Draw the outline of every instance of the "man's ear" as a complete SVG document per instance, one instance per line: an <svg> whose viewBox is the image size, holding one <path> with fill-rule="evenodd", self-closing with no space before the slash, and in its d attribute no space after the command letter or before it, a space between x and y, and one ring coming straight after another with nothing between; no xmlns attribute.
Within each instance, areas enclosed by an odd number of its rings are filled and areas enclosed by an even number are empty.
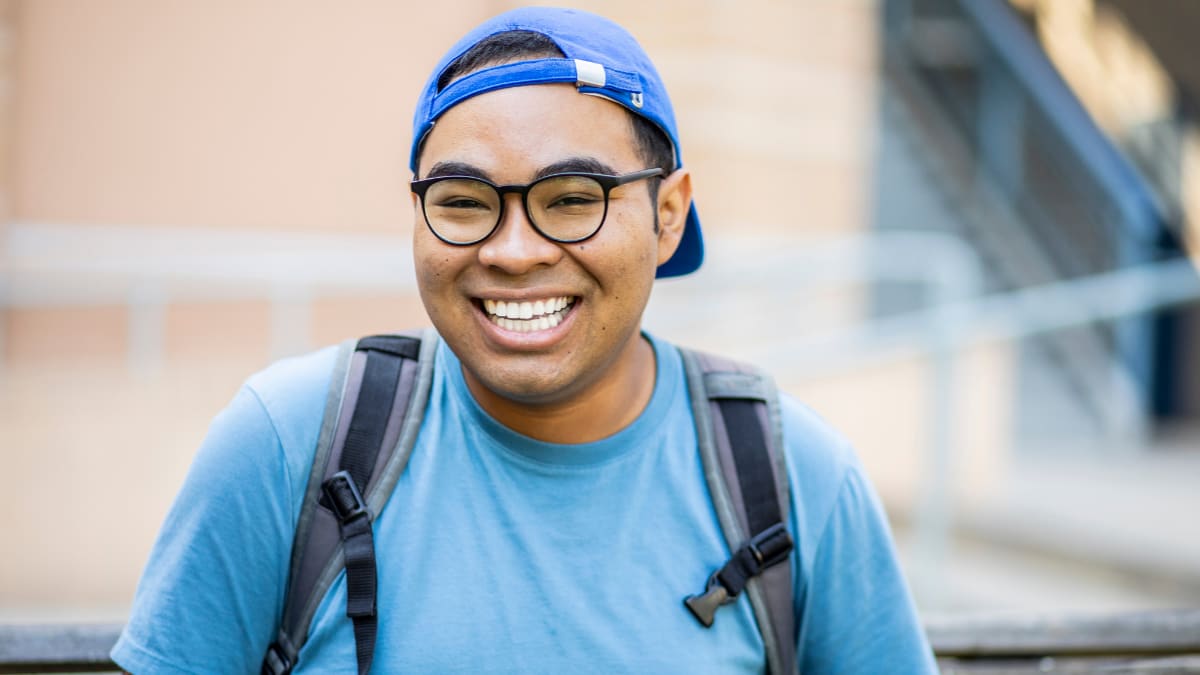
<svg viewBox="0 0 1200 675"><path fill-rule="evenodd" d="M658 236L658 265L661 265L671 258L677 248L685 227L692 200L692 187L689 172L681 167L663 179L659 187L657 209L659 229Z"/></svg>

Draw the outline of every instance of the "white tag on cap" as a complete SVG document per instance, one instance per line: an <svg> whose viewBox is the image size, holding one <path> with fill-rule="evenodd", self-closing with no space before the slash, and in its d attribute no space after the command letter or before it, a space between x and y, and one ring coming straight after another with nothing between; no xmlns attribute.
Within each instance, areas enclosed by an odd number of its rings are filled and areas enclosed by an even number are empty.
<svg viewBox="0 0 1200 675"><path fill-rule="evenodd" d="M577 86L589 86L601 88L605 86L606 82L606 73L603 65L598 63L577 59L575 59L575 63L577 72Z"/></svg>

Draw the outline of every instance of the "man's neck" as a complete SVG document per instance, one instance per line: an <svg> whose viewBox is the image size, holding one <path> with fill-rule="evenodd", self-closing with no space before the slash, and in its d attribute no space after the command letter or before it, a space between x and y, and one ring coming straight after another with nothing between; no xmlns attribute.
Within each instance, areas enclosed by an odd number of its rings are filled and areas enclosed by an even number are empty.
<svg viewBox="0 0 1200 675"><path fill-rule="evenodd" d="M463 372L468 388L475 399L486 412L510 429L541 441L562 444L576 444L596 441L612 435L631 424L647 406L653 393L656 377L656 363L654 350L647 338L639 334L627 346L612 365L607 373L577 393L561 401L542 404L533 404L506 399L488 389L464 368Z"/></svg>

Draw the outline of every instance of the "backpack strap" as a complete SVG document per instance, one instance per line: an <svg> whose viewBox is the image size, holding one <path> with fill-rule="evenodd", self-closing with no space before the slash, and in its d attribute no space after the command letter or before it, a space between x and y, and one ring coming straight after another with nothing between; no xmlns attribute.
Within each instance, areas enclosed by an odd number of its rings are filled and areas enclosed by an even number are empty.
<svg viewBox="0 0 1200 675"><path fill-rule="evenodd" d="M291 671L308 636L309 626L325 594L343 569L346 573L347 613L354 625L358 671L362 675L370 669L376 634L376 571L372 521L386 503L411 454L427 403L438 336L430 329L420 337L406 334L374 336L342 343L332 377L316 451L295 533L283 613L275 641L268 648L262 664L263 675L285 675Z"/></svg>
<svg viewBox="0 0 1200 675"><path fill-rule="evenodd" d="M791 556L794 544L787 527L790 499L790 489L784 464L782 432L778 396L772 379L761 372L733 361L680 348L685 367L699 447L709 491L729 548L733 552L729 560L709 577L704 592L685 598L685 605L702 625L711 628L717 608L734 601L744 589L747 594L764 642L768 671L776 675L796 673L795 626Z"/></svg>

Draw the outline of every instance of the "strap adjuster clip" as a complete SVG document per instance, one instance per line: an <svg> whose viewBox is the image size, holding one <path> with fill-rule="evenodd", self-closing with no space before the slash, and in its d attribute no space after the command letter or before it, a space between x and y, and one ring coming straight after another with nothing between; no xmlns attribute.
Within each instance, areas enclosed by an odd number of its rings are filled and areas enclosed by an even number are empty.
<svg viewBox="0 0 1200 675"><path fill-rule="evenodd" d="M367 506L354 480L347 470L341 470L334 474L322 484L322 489L329 507L341 523L347 523L357 518L368 514Z"/></svg>
<svg viewBox="0 0 1200 675"><path fill-rule="evenodd" d="M785 560L787 556L792 550L794 546L791 536L784 524L779 522L753 537L747 545L761 567L765 569Z"/></svg>

